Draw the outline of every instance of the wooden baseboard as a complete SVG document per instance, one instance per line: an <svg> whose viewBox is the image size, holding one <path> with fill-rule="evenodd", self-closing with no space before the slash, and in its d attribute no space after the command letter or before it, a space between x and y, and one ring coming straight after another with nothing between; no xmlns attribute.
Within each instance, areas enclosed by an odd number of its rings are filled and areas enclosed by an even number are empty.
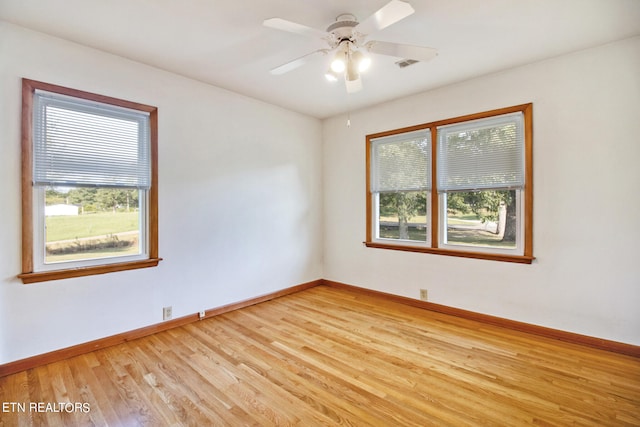
<svg viewBox="0 0 640 427"><path fill-rule="evenodd" d="M549 338L631 356L640 358L640 346L602 339L526 323L447 306L386 293L328 280L322 279L321 284L331 287L349 290L384 298L392 301L440 313L468 319L480 322Z"/></svg>
<svg viewBox="0 0 640 427"><path fill-rule="evenodd" d="M154 334L163 331L178 327L200 320L199 313L193 314L119 334L35 356L0 365L0 377L19 372L39 366L59 361L80 355ZM314 287L321 284L322 280L315 280L268 294L205 311L205 318L211 317L242 308Z"/></svg>

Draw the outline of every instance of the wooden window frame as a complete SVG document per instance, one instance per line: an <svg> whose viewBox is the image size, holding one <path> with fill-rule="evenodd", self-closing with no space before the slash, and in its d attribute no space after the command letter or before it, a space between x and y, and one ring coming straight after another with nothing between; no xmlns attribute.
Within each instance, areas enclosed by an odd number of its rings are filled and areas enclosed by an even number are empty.
<svg viewBox="0 0 640 427"><path fill-rule="evenodd" d="M533 133L532 114L533 104L529 103L467 115L368 135L366 137L366 237L365 246L372 248L386 249L480 259L518 263L531 264L535 258L533 254ZM522 112L524 119L525 185L521 195L524 199L523 222L523 255L517 255L467 251L439 247L439 195L436 187L437 183L437 140L438 136L437 127L517 112ZM431 129L432 169L432 187L430 192L431 221L429 225L431 241L430 247L403 244L399 243L381 243L373 239L373 194L371 190L371 141L377 138L416 131L424 129Z"/></svg>
<svg viewBox="0 0 640 427"><path fill-rule="evenodd" d="M157 266L161 259L158 255L158 113L156 107L83 91L28 79L22 79L22 121L21 125L22 173L21 183L22 191L22 272L18 276L25 284L69 278L78 277ZM123 107L149 113L151 164L151 187L147 190L148 204L147 221L148 255L147 259L116 263L95 265L91 266L47 271L34 271L34 235L33 222L34 216L33 187L33 98L36 89Z"/></svg>

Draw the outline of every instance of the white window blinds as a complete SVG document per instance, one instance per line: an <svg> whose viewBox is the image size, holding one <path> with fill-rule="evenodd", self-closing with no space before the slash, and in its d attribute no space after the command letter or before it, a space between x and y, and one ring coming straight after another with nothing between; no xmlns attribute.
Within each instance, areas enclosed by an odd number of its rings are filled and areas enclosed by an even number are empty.
<svg viewBox="0 0 640 427"><path fill-rule="evenodd" d="M431 136L430 129L422 130L373 139L371 143L371 192L376 193L381 192L418 191L429 190L431 186Z"/></svg>
<svg viewBox="0 0 640 427"><path fill-rule="evenodd" d="M438 128L438 166L437 177L438 192L461 191L504 188L509 189L522 188L524 184L524 171L525 165L523 117L522 113L513 113L504 115L444 126Z"/></svg>
<svg viewBox="0 0 640 427"><path fill-rule="evenodd" d="M79 186L93 186L149 189L151 180L150 153L150 130L148 113L103 103L37 90L34 97L34 159L34 185Z"/></svg>

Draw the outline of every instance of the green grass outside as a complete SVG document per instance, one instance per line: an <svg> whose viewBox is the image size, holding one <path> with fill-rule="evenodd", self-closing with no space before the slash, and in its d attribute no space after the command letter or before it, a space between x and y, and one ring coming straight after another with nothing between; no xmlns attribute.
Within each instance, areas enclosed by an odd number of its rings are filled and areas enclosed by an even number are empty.
<svg viewBox="0 0 640 427"><path fill-rule="evenodd" d="M409 240L416 241L420 241L425 242L427 234L427 228L418 229L414 227L409 227L408 232L409 236ZM398 227L381 226L379 232L380 238L399 239L399 232Z"/></svg>
<svg viewBox="0 0 640 427"><path fill-rule="evenodd" d="M462 221L480 221L480 219L478 215L472 213L470 214L466 214L458 213L454 214L450 213L448 215L449 220L454 219Z"/></svg>
<svg viewBox="0 0 640 427"><path fill-rule="evenodd" d="M421 224L419 223L425 224L426 222L426 217L424 216L416 216L411 218L408 222L410 224ZM397 223L398 221L398 217L396 216L380 216L379 221L382 222L393 222Z"/></svg>
<svg viewBox="0 0 640 427"><path fill-rule="evenodd" d="M130 255L138 253L139 249L137 232L121 235L120 233L134 232L138 231L139 212L103 212L72 216L52 216L46 218L47 236L47 248L62 250L58 253L47 253L46 262L57 262L83 259ZM131 242L123 247L109 247L90 249L78 249L78 245L97 244L110 240L108 236L119 235L117 240Z"/></svg>
<svg viewBox="0 0 640 427"><path fill-rule="evenodd" d="M100 236L138 230L139 212L109 212L107 213L96 213L73 216L51 216L46 218L46 225L47 229L46 238L46 242L52 242L77 239Z"/></svg>

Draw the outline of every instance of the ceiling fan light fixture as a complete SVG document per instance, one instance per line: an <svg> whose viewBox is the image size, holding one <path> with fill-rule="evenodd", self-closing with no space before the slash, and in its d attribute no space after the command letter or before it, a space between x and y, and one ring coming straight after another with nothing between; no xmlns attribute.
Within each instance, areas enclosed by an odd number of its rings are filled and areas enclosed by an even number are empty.
<svg viewBox="0 0 640 427"><path fill-rule="evenodd" d="M340 73L345 71L346 65L344 60L340 58L336 58L332 61L331 65L331 69L333 72Z"/></svg>
<svg viewBox="0 0 640 427"><path fill-rule="evenodd" d="M370 57L366 57L366 55L359 64L359 68L358 66L360 72L364 72L368 70L370 68L371 64L372 61Z"/></svg>
<svg viewBox="0 0 640 427"><path fill-rule="evenodd" d="M356 63L354 61L350 61L347 66L347 68L345 72L345 79L348 81L354 81L359 79L360 77Z"/></svg>
<svg viewBox="0 0 640 427"><path fill-rule="evenodd" d="M341 50L339 51L338 51L331 63L331 70L335 72L336 73L340 73L344 72L347 66L347 53Z"/></svg>
<svg viewBox="0 0 640 427"><path fill-rule="evenodd" d="M369 68L371 64L371 58L367 56L365 56L362 52L358 51L355 51L352 55L352 60L355 64L359 72L364 72L369 69Z"/></svg>

